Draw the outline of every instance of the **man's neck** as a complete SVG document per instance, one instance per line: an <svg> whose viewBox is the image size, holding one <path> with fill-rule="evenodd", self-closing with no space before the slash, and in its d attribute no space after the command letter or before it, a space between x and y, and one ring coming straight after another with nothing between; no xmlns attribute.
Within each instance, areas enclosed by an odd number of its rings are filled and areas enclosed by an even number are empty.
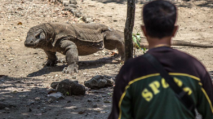
<svg viewBox="0 0 213 119"><path fill-rule="evenodd" d="M155 38L147 37L147 40L149 44L149 49L157 47L160 47L165 46L170 47L171 45L171 37L166 37L159 39L160 38Z"/></svg>

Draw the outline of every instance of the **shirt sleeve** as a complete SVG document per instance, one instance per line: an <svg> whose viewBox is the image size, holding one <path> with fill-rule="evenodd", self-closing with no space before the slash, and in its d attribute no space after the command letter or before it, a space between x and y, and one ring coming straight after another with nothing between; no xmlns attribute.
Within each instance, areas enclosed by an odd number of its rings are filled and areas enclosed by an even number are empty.
<svg viewBox="0 0 213 119"><path fill-rule="evenodd" d="M129 77L127 76L131 73L126 70L129 70L129 67L126 65L125 65L123 66L122 67L119 73L116 78L115 85L113 92L112 103L112 109L110 114L108 118L109 119L118 119L119 117L120 111L121 111L119 106L119 102L121 101L122 96L123 92L124 94L125 88L128 84L129 80L128 82Z"/></svg>
<svg viewBox="0 0 213 119"><path fill-rule="evenodd" d="M198 94L198 102L197 106L198 112L202 115L203 119L213 119L213 108L212 104L213 100L213 87L212 82L210 76L207 71L206 71L205 75L201 79L201 90L197 92Z"/></svg>
<svg viewBox="0 0 213 119"><path fill-rule="evenodd" d="M203 79L201 79L201 81L203 85L203 87L206 92L208 96L211 101L211 104L213 104L213 87L212 80L208 72L206 70L206 72Z"/></svg>

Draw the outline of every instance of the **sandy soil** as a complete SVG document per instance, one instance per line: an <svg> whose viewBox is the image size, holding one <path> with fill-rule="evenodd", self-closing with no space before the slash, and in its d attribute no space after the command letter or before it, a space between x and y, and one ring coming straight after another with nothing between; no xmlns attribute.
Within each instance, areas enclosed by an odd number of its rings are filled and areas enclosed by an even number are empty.
<svg viewBox="0 0 213 119"><path fill-rule="evenodd" d="M122 65L115 61L110 61L111 53L115 51L104 50L91 55L79 57L79 72L73 75L64 74L60 71L67 65L60 62L56 67L43 67L42 64L46 60L46 56L42 50L38 49L30 49L24 47L24 42L28 30L31 27L44 22L50 22L67 23L82 22L79 18L75 18L72 14L62 11L63 7L59 4L48 3L48 0L14 0L12 1L2 0L0 6L0 71L0 75L5 75L4 77L0 77L0 102L7 103L17 106L14 108L7 108L0 111L1 118L8 119L59 119L106 119L111 109L111 99L112 89L111 87L98 90L93 90L87 89L86 96L68 96L61 100L50 102L47 93L50 88L51 90L50 84L55 81L59 81L66 79L78 80L80 84L98 74L115 77ZM179 3L179 18L177 23L180 27L177 35L173 40L181 40L200 43L207 43L212 44L213 30L213 4L207 3L204 1L196 1L198 2ZM126 2L118 1L84 0L82 3L81 0L77 0L79 8L81 8L84 13L94 18L94 22L102 23L119 30L123 31L125 25L126 13ZM213 64L212 60L213 56L212 48L177 47L176 48L186 52L196 57L206 66L208 71L213 71ZM136 6L136 13L134 33L140 32L141 18L141 9L143 6L139 0ZM64 56L57 54L60 59L64 59ZM142 52L141 51L137 51L138 54Z"/></svg>

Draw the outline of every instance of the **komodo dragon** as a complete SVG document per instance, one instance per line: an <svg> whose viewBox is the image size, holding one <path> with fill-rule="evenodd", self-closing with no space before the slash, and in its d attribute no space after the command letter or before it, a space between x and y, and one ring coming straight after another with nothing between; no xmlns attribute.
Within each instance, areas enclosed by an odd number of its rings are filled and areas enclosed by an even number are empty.
<svg viewBox="0 0 213 119"><path fill-rule="evenodd" d="M105 48L111 50L117 48L117 49L122 60L124 59L124 39L120 38L118 34L113 33L113 28L112 30L107 27L107 26L100 24L94 23L86 24L80 23L82 24L60 24L48 23L44 23L33 27L29 29L25 42L25 46L27 47L34 48L42 48L48 57L47 61L44 65L48 66L52 66L56 65L57 61L56 52L59 52L65 55L66 55L66 59L68 66L63 69L63 72L73 74L71 73L77 72L78 68L77 61L78 63L78 56L88 55L96 52L101 50Z"/></svg>
<svg viewBox="0 0 213 119"><path fill-rule="evenodd" d="M47 54L48 58L47 62L44 64L47 66L52 66L56 65L57 61L56 52L59 52L65 55L66 55L66 60L68 64L68 67L65 67L63 70L64 73L70 73L77 72L78 68L77 61L78 63L78 56L88 55L96 52L101 50L105 48L111 50L117 48L122 60L124 60L124 33L120 31L112 29L110 29L106 26L101 24L94 23L86 24L58 24L48 23L44 23L33 27L28 31L27 36L25 43L26 48L27 47L36 48L42 48L45 52ZM172 45L181 46L203 47L204 48L213 47L213 45L205 45L187 42L179 41L174 41L173 40ZM140 47L148 47L148 45L140 43Z"/></svg>

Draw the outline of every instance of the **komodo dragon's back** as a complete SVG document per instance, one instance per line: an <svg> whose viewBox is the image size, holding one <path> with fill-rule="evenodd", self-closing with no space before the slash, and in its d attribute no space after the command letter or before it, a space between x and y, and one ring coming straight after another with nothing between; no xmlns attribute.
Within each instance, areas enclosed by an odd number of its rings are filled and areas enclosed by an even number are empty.
<svg viewBox="0 0 213 119"><path fill-rule="evenodd" d="M75 32L76 32L76 35L79 40L90 42L99 42L104 40L104 36L103 35L105 34L101 33L109 30L108 26L102 25L104 24L91 23L89 24L72 24L73 27Z"/></svg>
<svg viewBox="0 0 213 119"><path fill-rule="evenodd" d="M104 37L102 32L110 30L111 29L107 28L109 27L102 24L95 23L85 24L81 23L83 24L53 24L52 25L57 28L55 28L56 36L56 41L61 38L63 37L67 37L71 36L76 38L81 41L90 42L100 42L104 40Z"/></svg>

